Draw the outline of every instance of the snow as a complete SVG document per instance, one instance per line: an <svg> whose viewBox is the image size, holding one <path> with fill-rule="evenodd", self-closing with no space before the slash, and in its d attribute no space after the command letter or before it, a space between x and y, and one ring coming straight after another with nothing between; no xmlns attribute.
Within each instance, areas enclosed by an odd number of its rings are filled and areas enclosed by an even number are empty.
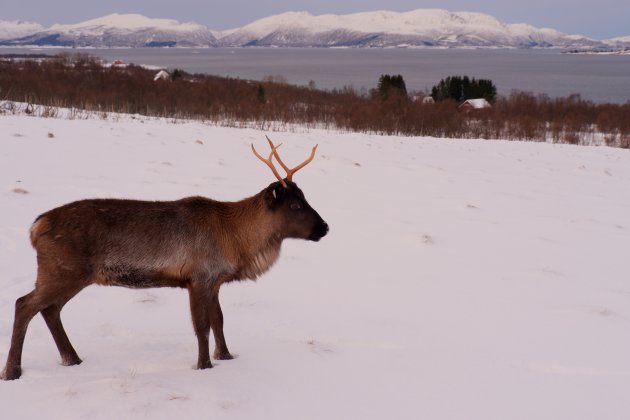
<svg viewBox="0 0 630 420"><path fill-rule="evenodd" d="M629 43L630 43L630 35L627 36L617 37L609 39L608 41L616 42Z"/></svg>
<svg viewBox="0 0 630 420"><path fill-rule="evenodd" d="M552 29L541 29L525 24L508 24L500 22L493 16L481 13L467 12L452 12L441 9L419 9L407 12L379 11L358 13L343 15L325 14L316 16L306 12L289 12L261 19L240 28L224 31L221 36L234 35L238 30L256 37L262 37L277 30L290 29L300 29L315 33L339 30L354 31L362 33L378 33L435 37L439 34L478 34L509 37L514 36L528 36L532 35L552 37L560 37L566 35Z"/></svg>
<svg viewBox="0 0 630 420"><path fill-rule="evenodd" d="M614 47L623 48L630 48L630 35L626 36L617 37L609 39L602 41L606 44Z"/></svg>
<svg viewBox="0 0 630 420"><path fill-rule="evenodd" d="M29 36L19 40L12 40L9 45L28 45L51 44L64 46L89 47L126 47L131 48L161 45L194 46L205 47L216 44L216 40L209 29L202 25L194 23L181 23L175 20L165 19L153 19L137 14L112 14L107 16L74 24L61 25L56 24L45 30L34 33Z"/></svg>
<svg viewBox="0 0 630 420"><path fill-rule="evenodd" d="M484 27L501 25L497 20L488 15L463 12L459 14L439 9L420 9L403 13L388 11L363 12L345 15L324 14L316 16L306 12L289 12L261 19L243 27L242 29L261 36L273 31L280 27L296 27L307 28L313 32L323 32L335 30L340 28L358 32L408 34L413 35L422 34L434 30L441 30L450 26L475 25Z"/></svg>
<svg viewBox="0 0 630 420"><path fill-rule="evenodd" d="M56 32L89 35L93 35L113 30L128 32L137 31L143 29L183 32L208 31L205 26L194 23L181 23L175 20L167 19L154 19L138 14L120 14L116 13L102 17L74 24L64 25L56 24L50 27L47 31Z"/></svg>
<svg viewBox="0 0 630 420"><path fill-rule="evenodd" d="M28 22L24 21L8 21L0 20L0 41L25 36L43 30L43 26L37 23Z"/></svg>
<svg viewBox="0 0 630 420"><path fill-rule="evenodd" d="M265 148L264 134L283 144L284 161L301 162L315 143L319 143L317 159L295 177L310 202L331 226L331 233L320 242L286 241L278 264L258 281L225 285L221 294L227 342L236 359L216 362L213 370L195 371L196 343L189 317L187 292L173 289L134 290L90 286L69 303L62 314L69 337L84 361L80 366L62 367L51 337L40 315L32 321L25 341L22 379L0 383L2 418L93 419L109 418L318 419L616 419L629 412L630 362L630 289L627 253L630 240L630 152L622 149L498 141L390 137L317 130L269 133L257 130L219 127L198 123L102 114L101 118L49 119L17 115L0 115L0 357L3 363L10 341L15 299L32 290L36 269L35 255L28 242L28 228L38 214L69 201L92 197L124 197L164 201L194 194L232 201L257 193L274 179L269 170L252 156L249 143Z"/></svg>
<svg viewBox="0 0 630 420"><path fill-rule="evenodd" d="M154 81L163 80L168 80L170 77L169 73L164 70L160 70L154 77Z"/></svg>
<svg viewBox="0 0 630 420"><path fill-rule="evenodd" d="M196 23L183 23L169 19L155 19L137 14L113 14L73 24L56 24L45 30L39 27L21 35L38 35L20 42L26 45L34 41L43 42L40 38L48 36L62 34L61 40L68 43L76 42L80 46L106 47L111 46L144 46L134 36L145 35L149 32L166 36L165 40L175 37L180 45L217 46L237 46L246 45L268 37L272 37L271 46L345 45L357 42L364 46L424 46L429 43L435 46L470 46L519 47L536 45L549 46L594 46L600 42L578 35L568 35L550 28L539 28L523 23L510 24L502 22L488 14L469 12L452 12L441 9L417 9L408 12L376 11L340 15L330 14L316 15L303 11L293 11L263 18L239 28L222 31L214 31ZM376 40L369 34L379 34ZM123 43L125 37L133 39Z"/></svg>
<svg viewBox="0 0 630 420"><path fill-rule="evenodd" d="M485 99L483 98L479 98L475 99L469 99L463 102L460 106L460 108L468 105L474 109L482 109L491 107L490 103Z"/></svg>

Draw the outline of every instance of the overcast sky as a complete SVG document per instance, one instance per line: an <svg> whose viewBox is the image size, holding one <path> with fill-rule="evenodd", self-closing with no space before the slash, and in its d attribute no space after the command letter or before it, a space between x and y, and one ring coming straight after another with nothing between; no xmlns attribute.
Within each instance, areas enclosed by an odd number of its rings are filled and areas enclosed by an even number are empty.
<svg viewBox="0 0 630 420"><path fill-rule="evenodd" d="M203 24L212 29L221 30L241 26L259 18L288 11L306 10L314 14L332 13L341 14L377 10L407 11L419 8L440 8L452 11L472 11L490 14L507 23L528 23L538 27L550 27L567 33L584 35L598 39L630 35L630 3L626 0L604 0L594 1L572 0L525 0L500 2L496 0L449 0L435 1L413 0L282 0L278 1L262 0L116 0L99 1L79 0L54 0L16 1L2 0L0 11L0 20L25 20L37 22L47 26L57 23L73 23L113 13L137 13L154 18L170 18L185 22L192 21Z"/></svg>

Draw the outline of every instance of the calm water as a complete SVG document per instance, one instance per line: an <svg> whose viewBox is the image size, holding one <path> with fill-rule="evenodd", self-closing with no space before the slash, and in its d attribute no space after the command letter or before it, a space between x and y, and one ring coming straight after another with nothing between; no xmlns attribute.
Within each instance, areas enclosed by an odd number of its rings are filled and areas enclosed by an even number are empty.
<svg viewBox="0 0 630 420"><path fill-rule="evenodd" d="M513 89L559 96L579 93L585 98L598 102L611 102L624 103L630 100L630 56L576 55L562 54L558 51L504 50L449 50L389 49L300 49L284 48L188 49L149 49L113 49L83 50L111 61L117 59L140 64L147 64L183 69L189 72L204 73L258 80L270 75L282 75L292 84L308 84L312 79L318 87L327 89L351 85L357 89L374 87L381 73L402 74L410 91L428 89L448 75L465 75L493 80L500 94L509 94ZM0 53L44 52L51 53L58 51L53 49L4 49Z"/></svg>

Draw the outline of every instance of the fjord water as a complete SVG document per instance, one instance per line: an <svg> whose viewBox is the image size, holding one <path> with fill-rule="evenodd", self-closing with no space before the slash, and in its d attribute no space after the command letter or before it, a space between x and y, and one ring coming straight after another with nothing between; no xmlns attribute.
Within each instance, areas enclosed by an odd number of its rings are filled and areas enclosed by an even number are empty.
<svg viewBox="0 0 630 420"><path fill-rule="evenodd" d="M177 68L192 72L259 80L270 75L282 75L289 83L305 85L314 80L317 87L327 89L351 86L357 89L374 87L381 74L402 74L410 91L429 89L441 79L450 75L468 75L472 77L492 79L501 95L508 95L513 89L557 97L579 93L583 98L598 102L624 103L630 100L630 55L597 55L563 54L561 50L443 49L337 49L315 48L221 48L215 49L147 48L143 49L117 49L65 50L43 49L43 52L75 51L89 52L110 61L121 59L127 62ZM42 52L34 49L0 49L0 53Z"/></svg>

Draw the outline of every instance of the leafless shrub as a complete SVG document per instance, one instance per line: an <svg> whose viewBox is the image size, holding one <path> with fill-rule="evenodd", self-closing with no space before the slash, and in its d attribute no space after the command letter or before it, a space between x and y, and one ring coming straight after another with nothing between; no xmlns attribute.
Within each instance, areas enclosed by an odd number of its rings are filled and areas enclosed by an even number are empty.
<svg viewBox="0 0 630 420"><path fill-rule="evenodd" d="M284 129L299 126L393 135L503 139L587 144L598 136L605 145L630 148L630 104L597 104L581 99L579 95L557 98L516 91L497 100L491 109L462 112L456 102L444 101L432 104L411 101L406 95L389 95L386 99L348 86L330 91L319 90L312 86L291 86L283 76L269 76L259 82L180 72L181 76L169 83L155 84L153 72L138 66L130 65L124 68L104 67L90 55L66 55L47 61L0 62L0 90L7 100L26 103L25 113L55 117L58 107L69 108L68 117L72 119L85 119L93 112L105 118L112 113L138 114L175 119L196 119L234 127L254 127L265 130Z"/></svg>
<svg viewBox="0 0 630 420"><path fill-rule="evenodd" d="M40 116L46 118L53 118L57 117L58 112L58 108L54 106L43 106L40 113Z"/></svg>

